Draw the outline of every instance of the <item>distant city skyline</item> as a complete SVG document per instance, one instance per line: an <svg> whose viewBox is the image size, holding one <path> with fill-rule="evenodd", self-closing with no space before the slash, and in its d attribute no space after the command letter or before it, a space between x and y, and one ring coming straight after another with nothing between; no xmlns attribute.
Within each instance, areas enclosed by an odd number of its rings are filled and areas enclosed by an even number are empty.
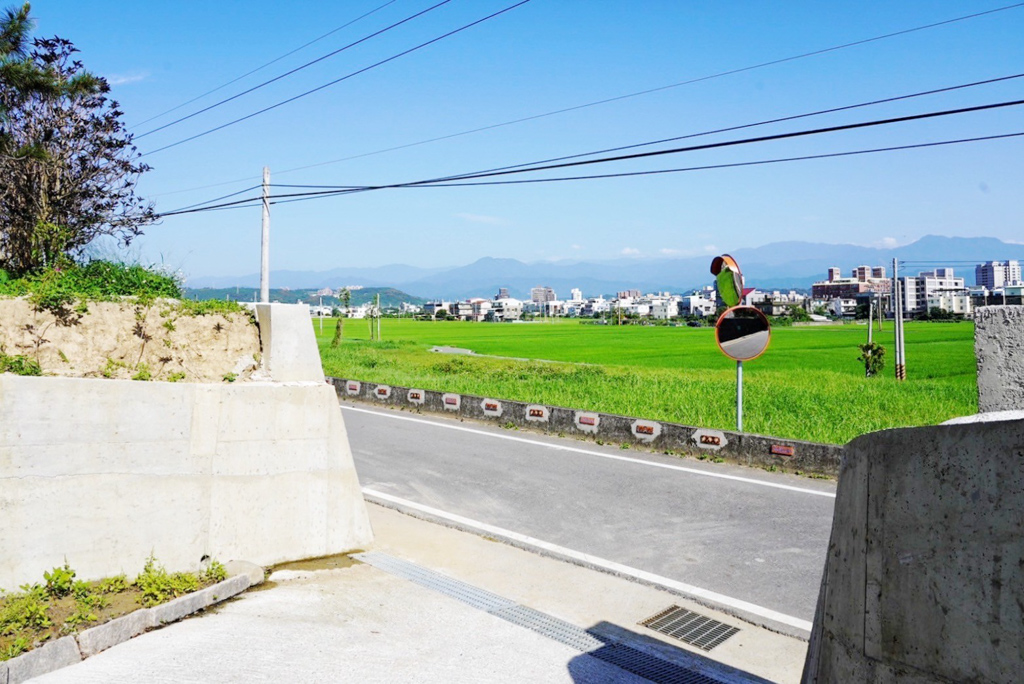
<svg viewBox="0 0 1024 684"><path fill-rule="evenodd" d="M294 185L372 185L425 179L679 136L1012 75L1024 64L1024 8L1010 9L914 31L904 31L1002 7L1000 2L960 2L730 3L700 6L656 0L642 4L606 0L588 3L531 2L355 77L209 135L144 157L155 169L142 177L139 190L161 213L228 195L225 201L253 196L263 166L270 166L272 183ZM529 261L704 256L786 240L811 240L893 248L929 234L1020 240L1021 137L977 143L809 161L566 183L386 190L272 207L271 265L274 270L310 270L403 263L429 268L469 262L487 255ZM56 0L34 5L38 36L59 35L74 42L86 67L108 79L134 133L140 135L342 47L431 6L425 2L276 3L255 0L242 12L228 4L85 3ZM549 172L540 175L586 175L743 163L1021 132L1019 107L830 134ZM514 4L510 2L451 3L220 107L136 141L148 153L340 78ZM148 229L131 254L145 262L161 262L194 276L250 273L258 264L260 209L253 207L172 217ZM752 137L1020 99L1023 78L972 88L673 143L677 146ZM316 43L164 116L157 116L320 37ZM275 187L274 194L308 192L309 188ZM378 11L328 36L329 32L379 7Z"/></svg>

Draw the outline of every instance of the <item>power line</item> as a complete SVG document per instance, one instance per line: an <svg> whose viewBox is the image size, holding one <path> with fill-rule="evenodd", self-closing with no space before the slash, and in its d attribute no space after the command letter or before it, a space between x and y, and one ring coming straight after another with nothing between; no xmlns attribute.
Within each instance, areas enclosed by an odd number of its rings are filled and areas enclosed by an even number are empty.
<svg viewBox="0 0 1024 684"><path fill-rule="evenodd" d="M392 4L398 0L389 0L383 4L328 32L266 63L174 107L135 124L132 128L143 125L184 107L264 69L269 66L298 52L346 28Z"/></svg>
<svg viewBox="0 0 1024 684"><path fill-rule="evenodd" d="M202 202L197 203L181 208L181 210L196 208L238 195L261 187L261 185L256 185L225 195Z"/></svg>
<svg viewBox="0 0 1024 684"><path fill-rule="evenodd" d="M500 176L630 160L659 156L795 138L828 133L866 128L940 117L1004 108L1024 104L1024 100L1014 100L954 109L929 112L918 114L806 130L681 147L586 160L582 160L511 169L501 168L398 184L375 186L371 189L382 189L423 184Z"/></svg>
<svg viewBox="0 0 1024 684"><path fill-rule="evenodd" d="M357 187L345 186L337 189L308 193L297 193L293 196L304 196L342 194L384 189L401 188L510 175L637 159L788 139L906 122L996 109L1024 104L1024 100L1014 100L949 110L944 110L814 129L710 143L632 154L513 169L507 167L396 184ZM196 209L170 211L163 216L196 211ZM644 171L630 174L611 174L598 177L615 177L619 175L644 175ZM222 206L247 202L259 198L251 198ZM277 197L289 197L294 195L277 195ZM808 159L819 157L809 155Z"/></svg>
<svg viewBox="0 0 1024 684"><path fill-rule="evenodd" d="M898 96L880 99L806 113L782 117L745 124L721 128L678 136L564 156L494 168L486 171L498 171L532 166L643 147L699 137L740 130L838 112L904 100L1022 78L1024 73L994 78ZM341 187L339 186L316 186L282 185L278 187Z"/></svg>
<svg viewBox="0 0 1024 684"><path fill-rule="evenodd" d="M360 154L283 170L278 175L377 155L482 132L606 104L724 77L845 49L963 21L1024 6L1024 1L988 10L855 41L769 61L703 76L653 88L520 118L414 142Z"/></svg>
<svg viewBox="0 0 1024 684"><path fill-rule="evenodd" d="M192 113L136 136L136 139L144 137L195 117L287 77L378 36L430 12L452 1L453 0L441 0L441 2L414 14L342 47L247 89Z"/></svg>
<svg viewBox="0 0 1024 684"><path fill-rule="evenodd" d="M453 187L470 187L496 185L531 184L617 178L713 170L853 156L877 153L908 150L1024 137L1024 131L1012 133L877 148L750 161L654 170L549 178L469 182L449 182L430 184L409 184L389 186L365 186L356 190L340 190L311 193L298 193L301 196L279 195L270 204L280 204L318 199L366 190L373 190L389 188L415 189ZM257 197L214 207L177 211L160 214L159 218L176 215L231 208L244 208L241 203L261 200ZM919 262L927 264L939 262Z"/></svg>
<svg viewBox="0 0 1024 684"><path fill-rule="evenodd" d="M229 122L145 153L139 156L145 156L156 153L196 139L259 115L324 89L423 48L526 4L532 0L520 0L519 2L425 42L359 70L302 93Z"/></svg>
<svg viewBox="0 0 1024 684"><path fill-rule="evenodd" d="M675 88L766 67L828 53L963 21L1022 7L1024 2L1019 2L985 11L974 13L829 47L813 51L704 76L654 88L556 110L415 142L332 160L287 169L274 173L278 177L285 174L418 146L543 118ZM255 175L166 193L160 195L177 194L259 179Z"/></svg>

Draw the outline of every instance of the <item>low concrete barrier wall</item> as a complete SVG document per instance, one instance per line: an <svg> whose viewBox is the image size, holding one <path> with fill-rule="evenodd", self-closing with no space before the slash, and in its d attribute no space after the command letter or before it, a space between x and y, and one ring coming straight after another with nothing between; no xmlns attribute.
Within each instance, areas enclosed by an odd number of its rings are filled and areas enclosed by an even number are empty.
<svg viewBox="0 0 1024 684"><path fill-rule="evenodd" d="M1021 681L1024 631L1024 419L882 431L857 438L846 447L841 470L831 538L803 682L1000 682Z"/></svg>
<svg viewBox="0 0 1024 684"><path fill-rule="evenodd" d="M23 377L0 373L0 588L13 589L23 583L40 581L44 571L68 561L83 579L138 572L151 552L170 570L196 569L205 555L222 561L243 560L265 565L365 548L373 539L335 391L325 382L306 307L275 304L258 306L266 382L204 384L47 377Z"/></svg>
<svg viewBox="0 0 1024 684"><path fill-rule="evenodd" d="M989 306L977 308L975 316L975 353L977 360L977 378L979 397L979 412L986 412L1024 409L1024 306Z"/></svg>
<svg viewBox="0 0 1024 684"><path fill-rule="evenodd" d="M775 438L747 433L713 430L660 421L653 421L603 413L587 412L561 407L530 404L522 402L333 378L327 379L333 383L340 398L421 411L429 411L546 432L583 436L610 442L635 444L657 450L720 458L750 466L774 466L810 473L834 476L838 473L841 446Z"/></svg>

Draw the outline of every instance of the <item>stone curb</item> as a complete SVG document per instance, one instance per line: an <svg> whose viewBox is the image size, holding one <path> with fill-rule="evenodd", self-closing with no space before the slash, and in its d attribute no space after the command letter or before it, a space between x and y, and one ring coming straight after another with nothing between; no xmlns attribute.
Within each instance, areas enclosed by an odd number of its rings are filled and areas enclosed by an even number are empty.
<svg viewBox="0 0 1024 684"><path fill-rule="evenodd" d="M204 589L152 608L139 610L75 635L64 637L0 664L0 684L20 684L31 679L71 665L150 630L181 619L200 610L238 595L258 582L252 582L249 573L242 573Z"/></svg>
<svg viewBox="0 0 1024 684"><path fill-rule="evenodd" d="M771 469L780 468L837 478L843 446L723 430L718 430L598 412L588 412L570 408L422 389L382 385L364 381L327 377L327 383L333 385L339 399L359 401L387 407L441 414L546 433L631 445L658 451L666 450L700 458L721 458L741 465Z"/></svg>

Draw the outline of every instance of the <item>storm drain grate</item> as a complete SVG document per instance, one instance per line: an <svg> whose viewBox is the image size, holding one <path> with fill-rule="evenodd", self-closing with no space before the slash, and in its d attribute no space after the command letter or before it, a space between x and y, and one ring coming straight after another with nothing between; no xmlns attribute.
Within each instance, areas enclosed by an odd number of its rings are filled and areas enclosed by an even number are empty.
<svg viewBox="0 0 1024 684"><path fill-rule="evenodd" d="M516 605L515 602L460 581L422 567L411 562L378 552L366 552L358 554L353 554L353 558L410 581L423 587L437 591L484 611L491 612Z"/></svg>
<svg viewBox="0 0 1024 684"><path fill-rule="evenodd" d="M679 640L707 651L711 650L725 641L738 632L738 628L674 605L639 623L652 630Z"/></svg>
<svg viewBox="0 0 1024 684"><path fill-rule="evenodd" d="M568 622L512 601L404 560L378 552L365 552L352 557L377 568L454 598L518 626L524 627L592 657L659 684L717 684L720 680L688 667L642 651L614 638L593 633Z"/></svg>

